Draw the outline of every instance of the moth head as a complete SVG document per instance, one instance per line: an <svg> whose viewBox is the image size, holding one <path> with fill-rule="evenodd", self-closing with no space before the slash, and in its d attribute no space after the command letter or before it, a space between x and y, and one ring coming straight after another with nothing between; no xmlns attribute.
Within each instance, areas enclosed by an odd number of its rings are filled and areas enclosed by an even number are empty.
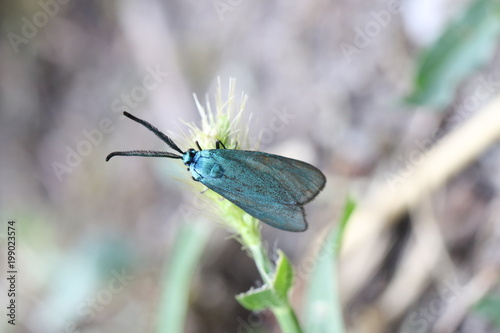
<svg viewBox="0 0 500 333"><path fill-rule="evenodd" d="M195 149L191 148L190 148L183 154L182 159L184 164L189 167L191 163L192 163L197 152Z"/></svg>

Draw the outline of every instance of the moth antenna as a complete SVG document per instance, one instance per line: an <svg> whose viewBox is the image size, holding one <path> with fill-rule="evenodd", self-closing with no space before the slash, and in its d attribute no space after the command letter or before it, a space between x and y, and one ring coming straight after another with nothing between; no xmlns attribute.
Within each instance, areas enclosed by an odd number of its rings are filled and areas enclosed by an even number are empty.
<svg viewBox="0 0 500 333"><path fill-rule="evenodd" d="M117 156L132 156L153 157L164 157L178 159L182 159L182 156L167 152L159 151L136 150L135 150L131 151L118 151L110 153L106 158L106 162L110 160L112 157Z"/></svg>
<svg viewBox="0 0 500 333"><path fill-rule="evenodd" d="M198 148L200 151L203 150L200 145L198 141L196 141L196 144Z"/></svg>
<svg viewBox="0 0 500 333"><path fill-rule="evenodd" d="M159 130L155 127L146 121L136 117L125 111L123 114L130 119L142 125L152 132L163 141L170 147L180 153L183 154L185 153L166 135ZM168 156L164 156L162 157L166 157Z"/></svg>

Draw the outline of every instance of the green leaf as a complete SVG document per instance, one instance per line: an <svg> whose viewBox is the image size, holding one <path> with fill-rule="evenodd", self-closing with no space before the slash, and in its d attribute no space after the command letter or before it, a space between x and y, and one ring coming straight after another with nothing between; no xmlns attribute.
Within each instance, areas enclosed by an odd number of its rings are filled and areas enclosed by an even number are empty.
<svg viewBox="0 0 500 333"><path fill-rule="evenodd" d="M278 252L278 258L276 270L273 283L273 288L278 298L285 300L290 289L292 285L293 279L293 268L285 254L280 250Z"/></svg>
<svg viewBox="0 0 500 333"><path fill-rule="evenodd" d="M157 332L180 333L184 332L184 325L188 304L188 300L191 280L208 238L209 234L209 229L205 223L192 223L188 224L184 224L179 231L172 251L172 255L163 275L165 281L162 292L161 302L157 316L158 323Z"/></svg>
<svg viewBox="0 0 500 333"><path fill-rule="evenodd" d="M500 318L499 314L500 304L500 293L495 293L497 294L492 294L485 297L475 306L474 310L481 315L486 318L494 324L497 329L500 329Z"/></svg>
<svg viewBox="0 0 500 333"><path fill-rule="evenodd" d="M341 217L338 229L335 233L335 241L333 245L335 246L336 250L336 255L339 255L341 247L343 236L349 220L356 207L356 203L351 197L347 197L342 216Z"/></svg>
<svg viewBox="0 0 500 333"><path fill-rule="evenodd" d="M413 91L406 99L407 103L422 105L423 104L441 108L447 106L451 101L458 85L470 74L491 59L498 43L498 38L500 31L500 2L493 0L475 0L461 17L454 21L437 41L421 58L414 85Z"/></svg>
<svg viewBox="0 0 500 333"><path fill-rule="evenodd" d="M254 289L242 294L237 295L236 298L241 305L247 309L251 311L261 311L270 308L274 307L278 307L282 305L282 301L277 296L272 289L267 286L260 289Z"/></svg>
<svg viewBox="0 0 500 333"><path fill-rule="evenodd" d="M284 253L280 249L278 252L278 258L273 280L271 286L265 286L259 289L254 289L236 296L236 298L241 305L250 310L255 311L259 311L270 308L281 307L287 304L287 296L289 291L292 286L293 278L293 269L291 264Z"/></svg>
<svg viewBox="0 0 500 333"><path fill-rule="evenodd" d="M247 309L253 311L261 311L269 308L275 315L279 323L281 328L284 333L302 333L299 323L295 314L288 301L288 294L292 286L293 278L293 269L291 264L285 254L280 249L278 252L278 258L272 280L267 278L268 283L263 288L251 290L248 292L237 295L236 298L241 305Z"/></svg>
<svg viewBox="0 0 500 333"><path fill-rule="evenodd" d="M317 333L333 333L344 332L343 319L337 283L337 258L343 234L349 219L356 206L355 202L349 197L346 201L343 212L338 226L327 236L315 261L306 298L305 319L305 324L306 332Z"/></svg>

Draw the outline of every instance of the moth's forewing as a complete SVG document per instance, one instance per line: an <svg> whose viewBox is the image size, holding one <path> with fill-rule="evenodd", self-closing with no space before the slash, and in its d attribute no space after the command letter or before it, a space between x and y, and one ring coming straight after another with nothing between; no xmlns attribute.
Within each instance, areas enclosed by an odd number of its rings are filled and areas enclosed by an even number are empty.
<svg viewBox="0 0 500 333"><path fill-rule="evenodd" d="M307 229L307 224L302 206L313 199L324 187L326 180L321 171L311 165L304 162L262 152L219 149L201 151L198 161L190 167L200 176L198 180L211 189L229 200L253 216L274 227L291 231L303 231Z"/></svg>

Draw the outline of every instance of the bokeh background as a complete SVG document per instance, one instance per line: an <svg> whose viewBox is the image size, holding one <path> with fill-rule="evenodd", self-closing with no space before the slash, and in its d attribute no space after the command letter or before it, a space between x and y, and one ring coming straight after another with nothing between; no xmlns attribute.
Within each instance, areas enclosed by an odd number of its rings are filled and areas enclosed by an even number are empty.
<svg viewBox="0 0 500 333"><path fill-rule="evenodd" d="M120 115L125 110L149 121L182 143L186 122L200 123L193 94L203 103L214 103L219 80L223 95L228 93L230 78L236 78L236 96L247 94L245 121L254 148L311 162L327 175L327 187L307 209L310 226L306 233L294 234L263 226L262 231L270 252L280 247L302 273L293 290L293 304L301 320L310 256L328 228L334 226L348 193L362 205L369 193L385 193L380 187L397 194L434 144L467 121L499 92L498 49L494 42L482 61L457 82L450 100L431 105L412 105L401 102L413 91L420 55L437 42L452 21L464 13L473 1L305 1L300 3L234 0L184 1L145 0L99 1L59 0L21 1L5 0L0 3L0 217L2 332L154 332L165 311L180 314L184 332L280 332L271 313L251 314L240 306L233 296L261 283L254 264L229 233L194 205L193 189L185 183L191 178L179 161L139 158L103 160L112 150L165 149L165 145L145 129ZM500 159L498 144L492 144L401 214L391 217L377 250L356 270L351 268L347 254L341 267L339 287L348 332L499 332L500 303L497 268L500 261L499 177ZM172 295L165 291L173 259L179 256L185 236L199 244L199 260L192 269L185 316L182 303L173 308L164 306ZM16 221L18 274L16 327L6 324L6 241L8 220ZM198 234L185 234L184 225L197 225ZM420 241L422 247L436 252L420 252L413 246ZM391 301L395 289L398 301Z"/></svg>

